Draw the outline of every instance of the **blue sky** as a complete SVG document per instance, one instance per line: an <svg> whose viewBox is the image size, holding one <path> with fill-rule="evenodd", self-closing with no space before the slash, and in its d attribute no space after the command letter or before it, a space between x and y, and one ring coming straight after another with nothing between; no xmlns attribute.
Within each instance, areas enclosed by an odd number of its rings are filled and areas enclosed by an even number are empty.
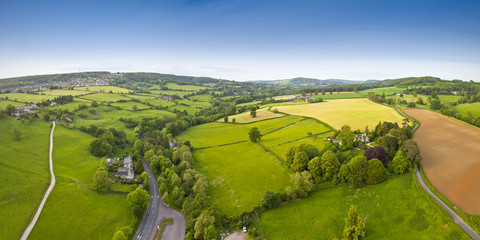
<svg viewBox="0 0 480 240"><path fill-rule="evenodd" d="M480 80L480 1L459 1L389 0L274 1L246 0L222 1L194 0L176 1L169 0L159 1L8 1L0 0L0 77L6 77L50 73L104 70L117 72L142 71L216 77L235 80L280 79L295 77L336 78L359 80L431 75L447 79Z"/></svg>

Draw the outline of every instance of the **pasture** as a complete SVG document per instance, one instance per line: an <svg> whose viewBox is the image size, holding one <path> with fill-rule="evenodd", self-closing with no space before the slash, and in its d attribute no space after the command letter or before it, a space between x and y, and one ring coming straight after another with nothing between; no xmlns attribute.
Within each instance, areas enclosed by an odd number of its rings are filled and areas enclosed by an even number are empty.
<svg viewBox="0 0 480 240"><path fill-rule="evenodd" d="M228 116L229 121L230 123L234 117L236 121L238 123L248 123L262 120L274 118L284 116L284 115L276 113L273 112L268 110L268 108L264 108L262 109L258 109L256 112L256 117L254 118L253 119L250 115L250 111L249 111L235 115ZM218 120L219 122L223 122L224 120L223 118Z"/></svg>
<svg viewBox="0 0 480 240"><path fill-rule="evenodd" d="M168 95L170 96L177 95L183 98L185 95L189 95L193 93L192 92L184 91L166 90L149 90L149 92L153 94L164 95Z"/></svg>
<svg viewBox="0 0 480 240"><path fill-rule="evenodd" d="M153 105L154 106L166 107L170 107L175 105L175 102L171 101L164 100L159 98L152 98L144 100L143 101L144 103Z"/></svg>
<svg viewBox="0 0 480 240"><path fill-rule="evenodd" d="M358 189L351 188L345 185L323 189L314 192L308 197L297 202L292 202L268 211L261 215L261 225L268 239L326 239L341 238L347 214L351 205L357 205L360 217L367 217L365 231L367 239L406 239L410 238L419 239L470 239L438 205L433 205L431 200L418 185L413 175L406 174L398 176L391 176L383 183Z"/></svg>
<svg viewBox="0 0 480 240"><path fill-rule="evenodd" d="M179 85L175 83L166 83L165 87L167 87L169 89L175 90L192 91L207 89L208 88L203 86L187 85Z"/></svg>
<svg viewBox="0 0 480 240"><path fill-rule="evenodd" d="M325 95L319 94L320 95L315 95L311 96L318 99L319 98L326 100L329 99L340 99L357 98L361 98L365 97L365 96L359 93L337 93L333 92L333 94L327 93Z"/></svg>
<svg viewBox="0 0 480 240"><path fill-rule="evenodd" d="M100 164L99 159L89 154L87 148L94 137L76 130L71 130L57 125L54 135L53 164L57 181L56 185L44 207L42 213L28 239L110 239L117 228L129 224L131 220L130 209L125 194L100 194L91 190L92 179L93 175Z"/></svg>
<svg viewBox="0 0 480 240"><path fill-rule="evenodd" d="M65 96L69 95L76 96L88 94L90 93L89 91L79 90L75 90L57 89L52 89L54 90L50 90L42 92L37 92L41 95L54 96Z"/></svg>
<svg viewBox="0 0 480 240"><path fill-rule="evenodd" d="M157 96L149 94L125 94L123 95L132 99L137 99L141 101L147 100L150 99L156 98Z"/></svg>
<svg viewBox="0 0 480 240"><path fill-rule="evenodd" d="M122 100L132 100L129 98L118 94L108 93L93 93L95 94L91 94L83 96L81 97L84 99L100 102L116 102Z"/></svg>
<svg viewBox="0 0 480 240"><path fill-rule="evenodd" d="M431 111L425 110L416 109L412 110L406 110L405 113L413 117L422 123L417 131L414 138L420 147L422 159L422 165L429 180L434 187L454 204L467 213L472 214L480 214L480 162L478 156L480 156L480 148L477 146L480 141L480 129L469 126L459 121Z"/></svg>
<svg viewBox="0 0 480 240"><path fill-rule="evenodd" d="M280 112L291 114L310 117L318 119L329 124L338 130L344 125L348 125L352 127L352 131L358 129L363 130L367 125L371 130L377 125L379 121L387 121L401 123L403 118L395 109L371 102L370 100L363 98L365 99L348 99L330 100L325 102L303 105L280 106L276 107Z"/></svg>
<svg viewBox="0 0 480 240"><path fill-rule="evenodd" d="M67 109L71 112L72 112L78 109L78 108L81 104L85 104L88 106L92 105L91 104L91 101L79 98L74 98L74 101L66 104L61 105L57 105L53 107L49 108L50 109L63 109L61 110Z"/></svg>
<svg viewBox="0 0 480 240"><path fill-rule="evenodd" d="M473 117L480 117L480 102L476 102L478 103L467 103L458 105L453 108L462 116L467 116L471 115Z"/></svg>
<svg viewBox="0 0 480 240"><path fill-rule="evenodd" d="M0 94L0 98L16 101L25 103L29 103L34 102L32 103L37 103L41 102L45 100L52 100L57 96L51 96L35 94L21 93L7 93L3 94Z"/></svg>
<svg viewBox="0 0 480 240"><path fill-rule="evenodd" d="M150 107L141 103L130 101L126 101L128 102L121 102L111 103L111 106L116 107L118 107L124 110L133 110L134 106L136 106L138 111L139 110L150 109Z"/></svg>
<svg viewBox="0 0 480 240"><path fill-rule="evenodd" d="M17 121L9 117L0 120L0 151L3 155L0 159L0 225L4 231L0 231L0 239L10 240L19 239L34 212L50 182L48 168L48 142L50 130L50 124L39 121L30 122L25 120ZM14 140L12 133L13 126L23 133L19 141Z"/></svg>
<svg viewBox="0 0 480 240"><path fill-rule="evenodd" d="M294 141L302 138L306 138L309 132L314 135L331 131L331 130L328 126L324 125L313 119L304 119L293 124L268 134L262 137L261 143L266 147L270 147L284 143Z"/></svg>
<svg viewBox="0 0 480 240"><path fill-rule="evenodd" d="M213 99L212 95L207 94L203 94L201 95L195 95L188 98L189 99L195 101L205 102L209 102L213 100Z"/></svg>
<svg viewBox="0 0 480 240"><path fill-rule="evenodd" d="M89 86L87 87L77 87L73 89L78 90L80 90L92 92L102 92L109 93L110 91L113 93L129 93L133 91L131 90L115 86Z"/></svg>
<svg viewBox="0 0 480 240"><path fill-rule="evenodd" d="M237 215L245 211L251 210L254 206L259 205L266 191L280 192L289 184L290 178L278 160L258 145L250 142L246 142L227 146L198 150L193 152L196 162L196 168L205 175L209 183L209 195L212 205L220 212L230 216Z"/></svg>
<svg viewBox="0 0 480 240"><path fill-rule="evenodd" d="M11 105L15 107L20 107L25 105L27 104L6 100L0 100L0 109L7 109L5 108L9 105Z"/></svg>
<svg viewBox="0 0 480 240"><path fill-rule="evenodd" d="M384 94L387 96L393 95L397 93L402 93L405 88L391 87L383 87L385 88L380 88L368 89L360 91L359 93L365 96L367 96L369 92L373 92L380 95Z"/></svg>

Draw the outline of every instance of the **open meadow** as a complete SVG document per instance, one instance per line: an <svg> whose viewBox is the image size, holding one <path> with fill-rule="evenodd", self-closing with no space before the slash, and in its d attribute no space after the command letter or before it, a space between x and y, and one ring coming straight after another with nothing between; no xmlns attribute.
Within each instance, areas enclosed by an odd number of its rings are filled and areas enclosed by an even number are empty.
<svg viewBox="0 0 480 240"><path fill-rule="evenodd" d="M254 118L253 119L250 115L250 111L244 112L239 114L228 116L229 121L230 123L234 117L236 121L238 123L248 123L257 121L261 120L274 118L284 116L284 115L276 113L273 112L268 110L268 108L264 108L256 110L256 117ZM223 118L218 120L219 122L223 122L224 120Z"/></svg>
<svg viewBox="0 0 480 240"><path fill-rule="evenodd" d="M92 105L91 104L91 101L79 98L74 98L74 101L69 103L64 104L55 106L48 109L60 109L64 110L67 109L71 112L72 112L78 109L80 105L85 104L88 106Z"/></svg>
<svg viewBox="0 0 480 240"><path fill-rule="evenodd" d="M396 110L373 102L367 99L341 99L337 100L330 100L325 102L303 105L280 106L276 107L280 112L290 114L311 117L318 119L329 124L338 130L344 125L349 125L354 130L359 129L363 131L367 125L371 130L377 125L379 121L386 121L401 123L403 118Z"/></svg>
<svg viewBox="0 0 480 240"><path fill-rule="evenodd" d="M111 103L111 106L116 107L118 107L124 110L134 110L134 106L135 106L137 111L138 110L150 109L150 107L144 104L135 102L133 101L128 101L126 102L119 102Z"/></svg>
<svg viewBox="0 0 480 240"><path fill-rule="evenodd" d="M76 90L58 89L52 89L54 90L50 90L42 92L37 92L41 95L54 96L65 96L69 95L76 96L88 94L90 93L89 91L81 90Z"/></svg>
<svg viewBox="0 0 480 240"><path fill-rule="evenodd" d="M365 96L367 96L369 92L373 92L380 95L384 94L387 96L393 95L398 93L402 93L405 89L406 88L392 87L386 87L382 88L378 88L363 90L358 93Z"/></svg>
<svg viewBox="0 0 480 240"><path fill-rule="evenodd" d="M73 89L78 90L80 90L92 92L103 92L107 93L111 91L113 93L128 93L133 91L131 90L115 86L89 86L87 87L77 87Z"/></svg>
<svg viewBox="0 0 480 240"><path fill-rule="evenodd" d="M480 214L480 149L478 145L480 141L480 129L469 126L462 122L428 110L412 109L404 112L413 117L422 123L420 127L417 131L414 138L420 147L422 159L422 165L429 180L433 186L454 204L467 213L472 214Z"/></svg>
<svg viewBox="0 0 480 240"><path fill-rule="evenodd" d="M168 83L164 86L167 87L169 89L175 90L192 91L207 89L208 88L203 86L187 85L181 85L174 83Z"/></svg>
<svg viewBox="0 0 480 240"><path fill-rule="evenodd" d="M0 94L0 98L11 100L24 103L31 103L31 102L35 103L39 103L45 100L52 100L57 96L52 96L51 94L50 96L44 95L35 94L21 93L3 93L5 94Z"/></svg>
<svg viewBox="0 0 480 240"><path fill-rule="evenodd" d="M365 235L369 239L449 239L453 240L462 239L469 239L468 235L457 225L450 218L439 205L434 204L432 199L419 187L413 175L408 174L397 176L391 176L383 183L358 189L353 188L343 185L324 189L313 192L310 196L297 202L292 202L268 211L261 215L261 225L265 234L268 239L326 239L341 238L347 214L351 205L357 205L360 217L366 217Z"/></svg>
<svg viewBox="0 0 480 240"><path fill-rule="evenodd" d="M48 142L50 130L50 124L38 121L30 122L26 120L17 121L13 118L0 119L0 151L3 155L0 159L0 171L2 176L0 178L0 225L3 229L0 233L0 239L10 240L19 239L42 198L45 190L47 189L49 183L48 162ZM15 140L12 133L14 126L23 133L18 141Z"/></svg>
<svg viewBox="0 0 480 240"><path fill-rule="evenodd" d="M83 96L81 97L84 99L100 102L116 102L122 100L127 100L125 101L132 100L129 98L119 94L109 93L93 93L95 94L91 94Z"/></svg>
<svg viewBox="0 0 480 240"><path fill-rule="evenodd" d="M114 194L110 193L100 194L91 190L92 178L96 170L100 165L100 159L88 154L88 146L94 137L76 130L70 130L57 124L54 134L53 163L57 182L43 209L42 213L28 239L111 239L117 228L129 224L131 220L131 214L125 194ZM48 146L48 138L46 142Z"/></svg>
<svg viewBox="0 0 480 240"><path fill-rule="evenodd" d="M9 105L11 105L15 107L20 107L25 105L25 103L21 103L7 100L0 100L0 109L7 109L5 108Z"/></svg>
<svg viewBox="0 0 480 240"><path fill-rule="evenodd" d="M457 111L458 111L458 114L464 117L471 115L473 117L480 117L480 102L476 102L478 103L467 103L458 105L453 108Z"/></svg>
<svg viewBox="0 0 480 240"><path fill-rule="evenodd" d="M196 160L196 168L204 174L209 182L209 195L213 206L220 212L230 216L238 215L244 211L249 211L255 206L259 205L266 191L278 192L284 189L290 183L290 178L279 161L260 146L250 142L236 144L220 147L198 150L193 153Z"/></svg>

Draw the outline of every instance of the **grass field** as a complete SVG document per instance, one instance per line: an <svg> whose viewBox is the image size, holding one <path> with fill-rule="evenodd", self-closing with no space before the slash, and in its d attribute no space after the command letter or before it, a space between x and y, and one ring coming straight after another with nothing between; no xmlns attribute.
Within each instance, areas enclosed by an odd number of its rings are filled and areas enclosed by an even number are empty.
<svg viewBox="0 0 480 240"><path fill-rule="evenodd" d="M175 83L167 83L166 86L169 89L176 90L193 91L206 89L208 88L203 86L187 85L179 85Z"/></svg>
<svg viewBox="0 0 480 240"><path fill-rule="evenodd" d="M359 92L362 95L367 96L369 92L373 92L377 94L382 95L383 93L387 96L394 95L394 94L404 92L402 91L406 89L405 88L391 87L386 87L384 88L377 88L364 90Z"/></svg>
<svg viewBox="0 0 480 240"><path fill-rule="evenodd" d="M480 141L480 129L469 126L459 121L431 111L415 109L417 110L406 110L405 113L413 117L422 123L420 127L417 131L414 138L417 142L421 150L422 159L422 165L428 178L432 185L453 203L468 214L480 214L480 162L478 158L480 155L480 148L477 146Z"/></svg>
<svg viewBox="0 0 480 240"><path fill-rule="evenodd" d="M28 103L34 102L32 103L37 103L41 102L45 100L52 100L56 97L54 96L40 95L35 94L19 93L7 93L5 94L0 94L0 98L4 98L4 100L7 96L9 100L11 100Z"/></svg>
<svg viewBox="0 0 480 240"><path fill-rule="evenodd" d="M111 239L116 228L131 223L131 214L125 194L99 194L91 190L92 177L99 165L99 159L90 155L87 150L89 144L94 138L77 130L70 130L58 125L55 130L54 137L53 164L57 181L56 185L44 207L39 219L30 235L29 239Z"/></svg>
<svg viewBox="0 0 480 240"><path fill-rule="evenodd" d="M289 148L293 146L297 146L303 143L311 144L315 146L319 149L323 149L325 144L324 140L329 136L331 135L331 132L319 135L315 138L312 137L299 139L294 141L281 143L277 145L273 145L269 147L267 147L267 149L273 152L279 157L284 160L287 152Z"/></svg>
<svg viewBox="0 0 480 240"><path fill-rule="evenodd" d="M159 98L153 98L151 99L147 99L142 101L145 103L146 103L150 104L154 106L168 107L176 105L175 104L175 102L171 101L164 100Z"/></svg>
<svg viewBox="0 0 480 240"><path fill-rule="evenodd" d="M79 90L73 90L57 89L53 89L55 90L50 90L42 92L37 92L42 95L53 96L65 96L70 95L75 96L84 95L90 93L89 91Z"/></svg>
<svg viewBox="0 0 480 240"><path fill-rule="evenodd" d="M132 100L129 98L118 94L106 93L93 93L95 94L91 94L83 96L81 97L84 99L100 102L116 102L120 100Z"/></svg>
<svg viewBox="0 0 480 240"><path fill-rule="evenodd" d="M302 105L280 106L276 107L280 112L284 112L290 114L305 116L316 118L333 126L334 128L339 129L345 124L351 126L353 130L359 129L363 131L367 125L371 130L377 125L379 121L399 122L400 126L403 118L395 109L374 103L367 99L341 99L339 100L331 100L324 102L312 104Z"/></svg>
<svg viewBox="0 0 480 240"><path fill-rule="evenodd" d="M361 98L365 97L365 96L359 93L342 93L338 94L334 92L333 94L326 93L325 95L320 95L322 94L317 95L313 95L312 97L317 98L321 98L325 100L328 99L340 99L357 98Z"/></svg>
<svg viewBox="0 0 480 240"><path fill-rule="evenodd" d="M260 103L263 101L252 101L254 102L250 102L238 104L236 106L240 107L244 106L255 105Z"/></svg>
<svg viewBox="0 0 480 240"><path fill-rule="evenodd" d="M89 86L87 87L77 87L73 89L77 90L81 90L93 92L99 92L103 91L106 93L110 93L108 92L112 91L112 93L128 93L133 91L131 90L115 86Z"/></svg>
<svg viewBox="0 0 480 240"><path fill-rule="evenodd" d="M25 105L27 104L15 102L7 100L0 100L0 109L7 109L5 108L9 105L11 105L15 107L20 107Z"/></svg>
<svg viewBox="0 0 480 240"><path fill-rule="evenodd" d="M67 109L71 112L77 110L80 104L85 104L88 106L92 105L91 104L91 101L79 98L74 98L74 101L66 104L61 105L57 105L53 107L49 108L50 109Z"/></svg>
<svg viewBox="0 0 480 240"><path fill-rule="evenodd" d="M183 98L183 96L187 95L192 94L192 92L184 91L166 90L148 90L152 93L155 94L164 95L168 95L172 96L173 95L177 95Z"/></svg>
<svg viewBox="0 0 480 240"><path fill-rule="evenodd" d="M196 160L196 168L200 171L205 174L209 183L209 195L212 205L220 212L230 216L237 215L245 211L251 210L254 206L259 205L264 194L267 190L278 192L284 189L289 183L290 179L288 175L280 164L277 159L257 145L249 142L234 145L194 151L194 156Z"/></svg>
<svg viewBox="0 0 480 240"><path fill-rule="evenodd" d="M197 95L189 97L190 100L195 100L203 102L209 102L213 100L213 99L212 95L207 94L203 94L201 95Z"/></svg>
<svg viewBox="0 0 480 240"><path fill-rule="evenodd" d="M48 162L48 142L50 129L49 124L38 121L31 123L27 121L17 121L12 118L8 117L0 120L0 151L2 155L0 159L0 225L3 230L0 233L0 239L10 240L19 239L31 216L40 202L49 183ZM16 127L24 134L19 141L15 141L12 135L12 127Z"/></svg>
<svg viewBox="0 0 480 240"><path fill-rule="evenodd" d="M263 137L261 142L265 147L270 147L284 143L307 137L310 131L313 135L326 132L332 130L328 126L324 125L313 119L306 119L301 121L300 121L279 130L266 135Z"/></svg>
<svg viewBox="0 0 480 240"><path fill-rule="evenodd" d="M480 117L480 102L476 102L478 103L471 103L461 104L454 107L454 108L459 114L463 116L467 116L470 114L474 117ZM1 105L1 101L0 103Z"/></svg>
<svg viewBox="0 0 480 240"><path fill-rule="evenodd" d="M366 225L366 239L470 239L460 227L454 223L448 215L442 211L438 205L434 205L427 195L419 188L412 175L407 174L399 176L392 176L386 181L377 185L369 186L358 190L350 188L345 185L316 191L308 197L297 202L289 203L275 209L265 212L261 217L261 223L267 239L327 239L340 238L345 224L344 218L346 218L350 205L355 204L361 217L367 216Z"/></svg>
<svg viewBox="0 0 480 240"><path fill-rule="evenodd" d="M181 99L183 100L176 100L174 101L180 104L185 104L192 107L197 108L207 108L211 106L212 104L208 102L197 101L193 101L185 99Z"/></svg>
<svg viewBox="0 0 480 240"><path fill-rule="evenodd" d="M156 95L146 94L125 94L123 95L132 99L137 99L141 101L152 99L156 98L157 96Z"/></svg>
<svg viewBox="0 0 480 240"><path fill-rule="evenodd" d="M125 110L133 110L133 106L136 106L138 110L149 109L150 109L150 107L141 103L133 102L134 101L130 101L126 102L121 102L111 103L111 106L118 107Z"/></svg>
<svg viewBox="0 0 480 240"><path fill-rule="evenodd" d="M429 96L423 95L417 95L417 97L413 97L413 95L404 95L403 98L397 96L398 101L402 100L402 99L408 102L415 102L419 99L417 98L420 97L422 98L425 105L421 105L417 104L416 105L417 108L430 109L430 104L427 100ZM457 102L460 97L461 96L451 95L438 95L439 99L441 102L442 103L450 103Z"/></svg>
<svg viewBox="0 0 480 240"><path fill-rule="evenodd" d="M208 147L248 140L248 131L253 127L258 127L261 133L264 134L287 125L301 120L304 118L297 116L287 116L285 117L277 118L265 121L247 124L238 124L214 122L200 125L189 128L177 137L179 139L188 139L194 148Z"/></svg>
<svg viewBox="0 0 480 240"><path fill-rule="evenodd" d="M256 117L254 118L253 119L250 115L250 111L249 111L235 115L228 116L229 121L230 123L234 117L238 123L248 123L257 121L262 120L274 118L284 116L284 115L271 112L273 111L268 111L268 108L264 108L262 109L258 109L256 112ZM219 119L218 122L222 122L225 120L223 119Z"/></svg>

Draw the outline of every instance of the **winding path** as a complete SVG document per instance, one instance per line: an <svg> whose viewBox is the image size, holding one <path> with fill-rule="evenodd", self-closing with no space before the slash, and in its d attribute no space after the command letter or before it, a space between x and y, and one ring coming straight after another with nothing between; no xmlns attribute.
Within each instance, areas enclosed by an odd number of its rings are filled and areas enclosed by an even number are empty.
<svg viewBox="0 0 480 240"><path fill-rule="evenodd" d="M480 240L480 236L461 218L442 201L427 187L422 178L419 172L418 167L416 170L416 176L418 181L424 190L428 192L446 211L450 214L456 224L457 223L472 239L479 240Z"/></svg>
<svg viewBox="0 0 480 240"><path fill-rule="evenodd" d="M40 204L34 217L29 225L25 230L20 239L21 240L26 240L36 223L41 213L45 203L47 199L54 187L56 182L55 176L53 170L52 154L53 148L53 135L55 127L55 121L51 122L53 123L52 129L50 134L50 138L49 159L49 163L50 169L51 181L50 185L45 194Z"/></svg>

